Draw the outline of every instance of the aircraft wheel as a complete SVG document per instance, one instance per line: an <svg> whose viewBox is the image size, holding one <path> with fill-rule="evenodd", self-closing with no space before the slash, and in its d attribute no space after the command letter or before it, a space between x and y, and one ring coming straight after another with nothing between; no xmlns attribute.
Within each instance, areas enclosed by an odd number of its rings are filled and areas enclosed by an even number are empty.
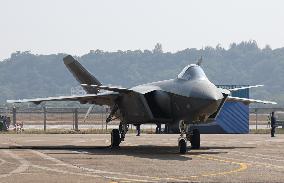
<svg viewBox="0 0 284 183"><path fill-rule="evenodd" d="M199 149L200 147L200 133L198 129L193 129L193 132L191 136L190 135L191 148L194 149Z"/></svg>
<svg viewBox="0 0 284 183"><path fill-rule="evenodd" d="M118 147L120 143L120 134L118 129L113 129L111 133L111 147Z"/></svg>
<svg viewBox="0 0 284 183"><path fill-rule="evenodd" d="M179 140L179 150L181 154L185 154L187 150L187 144L186 139L182 138L180 139Z"/></svg>

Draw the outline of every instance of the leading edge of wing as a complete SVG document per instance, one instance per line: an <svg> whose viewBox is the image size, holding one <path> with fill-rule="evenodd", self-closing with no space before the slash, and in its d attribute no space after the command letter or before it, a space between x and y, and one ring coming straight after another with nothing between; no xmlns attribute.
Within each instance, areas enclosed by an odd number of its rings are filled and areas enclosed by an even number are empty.
<svg viewBox="0 0 284 183"><path fill-rule="evenodd" d="M110 86L95 85L81 84L82 86L87 87L92 87L96 88L100 90L104 90L116 92L120 93L124 93L125 94L133 92L141 94L145 94L151 92L155 90L161 90L161 88L157 86L153 85L143 84L145 85L139 85L129 89L127 88L120 87Z"/></svg>
<svg viewBox="0 0 284 183"><path fill-rule="evenodd" d="M86 99L86 100L94 98L108 97L119 94L115 92L102 92L104 93L93 94L79 95L65 96L53 97L39 98L29 99L11 100L7 100L7 103L22 103L31 102L36 104L40 104L41 102L48 101L80 101Z"/></svg>
<svg viewBox="0 0 284 183"><path fill-rule="evenodd" d="M227 101L242 102L246 104L255 103L270 104L276 105L277 103L273 101L268 101L260 100L252 99L244 98L236 97L228 96L227 99Z"/></svg>
<svg viewBox="0 0 284 183"><path fill-rule="evenodd" d="M241 90L253 88L262 87L265 85L250 85L252 86L246 86L237 88L227 89L231 92Z"/></svg>
<svg viewBox="0 0 284 183"><path fill-rule="evenodd" d="M95 88L99 90L106 90L116 92L123 93L127 93L132 91L126 88L118 87L111 86L95 85L81 84L81 86L86 87L91 87Z"/></svg>

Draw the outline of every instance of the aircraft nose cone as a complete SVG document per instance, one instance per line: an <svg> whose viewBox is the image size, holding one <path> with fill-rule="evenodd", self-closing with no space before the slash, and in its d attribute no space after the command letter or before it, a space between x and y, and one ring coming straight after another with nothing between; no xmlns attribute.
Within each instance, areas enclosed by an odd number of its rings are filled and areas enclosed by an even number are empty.
<svg viewBox="0 0 284 183"><path fill-rule="evenodd" d="M203 93L202 98L206 100L215 101L217 101L223 98L223 97L222 93L217 90L213 89L209 89L207 90L203 90Z"/></svg>
<svg viewBox="0 0 284 183"><path fill-rule="evenodd" d="M210 90L204 90L203 95L200 99L204 102L204 105L201 109L202 113L207 115L204 115L208 117L212 114L217 111L217 110L221 103L223 99L223 95L216 87L215 91L214 88Z"/></svg>

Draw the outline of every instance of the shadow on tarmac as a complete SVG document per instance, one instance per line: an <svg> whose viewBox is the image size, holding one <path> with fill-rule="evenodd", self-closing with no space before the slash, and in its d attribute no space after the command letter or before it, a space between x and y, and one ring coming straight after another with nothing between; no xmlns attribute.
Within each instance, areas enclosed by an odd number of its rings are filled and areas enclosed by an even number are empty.
<svg viewBox="0 0 284 183"><path fill-rule="evenodd" d="M101 155L123 155L150 159L169 160L187 161L192 159L189 155L216 154L224 154L228 152L221 151L207 151L211 149L217 150L220 149L229 149L256 148L254 147L235 147L231 146L227 147L209 146L202 147L197 150L192 150L188 149L189 151L185 155L179 154L177 146L154 146L150 145L128 146L122 146L118 148L112 148L109 146L86 146L62 145L60 146L18 146L0 147L0 149L16 149L39 150L47 150L52 151L61 150L72 151L70 152L48 152L48 154L78 154Z"/></svg>

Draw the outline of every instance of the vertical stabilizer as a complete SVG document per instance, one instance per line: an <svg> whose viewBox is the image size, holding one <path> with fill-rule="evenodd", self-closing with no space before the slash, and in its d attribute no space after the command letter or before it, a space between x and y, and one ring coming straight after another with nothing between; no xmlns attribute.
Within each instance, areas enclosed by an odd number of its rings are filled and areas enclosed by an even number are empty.
<svg viewBox="0 0 284 183"><path fill-rule="evenodd" d="M64 63L68 69L73 75L80 84L96 85L100 86L102 84L91 74L76 60L70 55L67 56L63 58ZM93 87L83 86L84 90L88 93L91 94L98 93L99 91L98 89Z"/></svg>

